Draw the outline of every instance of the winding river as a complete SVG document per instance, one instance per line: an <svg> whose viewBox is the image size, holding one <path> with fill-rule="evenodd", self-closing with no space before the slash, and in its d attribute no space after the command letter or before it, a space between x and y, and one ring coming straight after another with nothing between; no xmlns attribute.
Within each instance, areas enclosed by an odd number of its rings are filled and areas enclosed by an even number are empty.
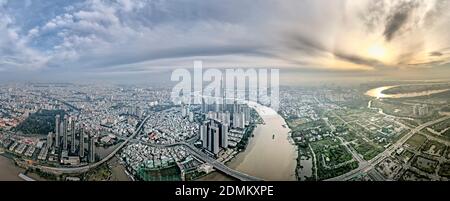
<svg viewBox="0 0 450 201"><path fill-rule="evenodd" d="M390 89L395 87L404 86L402 85L396 85L392 86L384 86L368 90L368 91L364 94L378 99L383 98L407 98L414 97L425 96L440 93L445 92L450 90L450 89L449 89L429 90L417 92L404 93L392 94L383 94L382 92L388 89Z"/></svg>
<svg viewBox="0 0 450 201"><path fill-rule="evenodd" d="M256 110L265 123L258 125L253 132L254 136L250 141L245 151L239 154L229 163L227 165L232 168L245 173L267 180L283 181L296 180L296 174L295 174L297 154L297 147L291 142L289 134L290 130L286 125L285 120L275 111L271 108L253 102L249 102L248 105Z"/></svg>
<svg viewBox="0 0 450 201"><path fill-rule="evenodd" d="M0 155L0 181L21 181L20 177L18 176L21 172L25 171L24 170L16 166L12 160L2 155Z"/></svg>

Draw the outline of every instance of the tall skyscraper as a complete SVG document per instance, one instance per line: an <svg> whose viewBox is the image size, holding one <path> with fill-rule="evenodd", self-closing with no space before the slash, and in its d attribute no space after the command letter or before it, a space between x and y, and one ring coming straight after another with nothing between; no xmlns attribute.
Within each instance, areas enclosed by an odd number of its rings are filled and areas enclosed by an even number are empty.
<svg viewBox="0 0 450 201"><path fill-rule="evenodd" d="M223 123L221 123L219 128L220 129L219 136L220 141L219 142L219 146L223 148L227 148L228 146L228 125L227 125Z"/></svg>
<svg viewBox="0 0 450 201"><path fill-rule="evenodd" d="M74 153L76 152L76 138L75 119L74 117L71 117L70 127L71 129L70 128L71 138L71 152Z"/></svg>
<svg viewBox="0 0 450 201"><path fill-rule="evenodd" d="M229 111L226 111L225 113L225 117L224 122L226 125L230 127L231 123L231 115Z"/></svg>
<svg viewBox="0 0 450 201"><path fill-rule="evenodd" d="M63 140L63 150L67 150L68 146L68 124L69 120L67 115L64 115L64 118L62 124L62 126L63 130L62 128Z"/></svg>
<svg viewBox="0 0 450 201"><path fill-rule="evenodd" d="M208 140L207 142L208 136L207 138L208 132L208 125L204 123L201 125L200 126L200 138L202 142L202 146L203 148L207 148L208 146Z"/></svg>
<svg viewBox="0 0 450 201"><path fill-rule="evenodd" d="M202 147L210 152L214 154L218 154L220 147L225 148L229 147L228 146L228 126L224 124L223 124L219 121L212 119L208 121L203 123L200 127L200 135L202 142Z"/></svg>
<svg viewBox="0 0 450 201"><path fill-rule="evenodd" d="M427 104L415 104L413 107L413 114L416 116L425 116L429 114L429 109Z"/></svg>
<svg viewBox="0 0 450 201"><path fill-rule="evenodd" d="M226 99L227 94L226 85L226 80L224 76L222 76L221 85L222 100L221 101L221 112L225 112L227 109L227 103Z"/></svg>
<svg viewBox="0 0 450 201"><path fill-rule="evenodd" d="M194 122L194 113L195 112L191 111L189 113L189 120L190 122Z"/></svg>
<svg viewBox="0 0 450 201"><path fill-rule="evenodd" d="M60 143L59 139L60 133L60 115L56 115L55 120L55 140L54 144L55 146L55 150L58 150L59 146L59 141Z"/></svg>
<svg viewBox="0 0 450 201"><path fill-rule="evenodd" d="M85 134L84 131L85 133L83 126L80 129L80 136L79 140L80 148L79 153L80 159L84 158L84 138Z"/></svg>
<svg viewBox="0 0 450 201"><path fill-rule="evenodd" d="M89 155L88 159L90 163L94 163L95 161L95 139L94 135L91 135L89 139Z"/></svg>
<svg viewBox="0 0 450 201"><path fill-rule="evenodd" d="M59 137L58 143L58 147L60 147L64 140L64 124L62 120L59 124L59 135L58 139Z"/></svg>
<svg viewBox="0 0 450 201"><path fill-rule="evenodd" d="M218 97L215 97L214 100L214 111L217 112L217 113L222 111L222 105L220 100L222 100Z"/></svg>
<svg viewBox="0 0 450 201"><path fill-rule="evenodd" d="M240 112L235 112L233 115L233 128L239 128L243 129L245 126L245 120L244 113Z"/></svg>
<svg viewBox="0 0 450 201"><path fill-rule="evenodd" d="M209 142L208 146L208 150L212 153L216 155L218 154L219 150L220 136L220 132L219 125L212 123L209 128L208 135L208 140Z"/></svg>
<svg viewBox="0 0 450 201"><path fill-rule="evenodd" d="M230 121L230 114L227 110L226 112L223 112L219 114L219 119L221 123L226 125L229 126L231 122Z"/></svg>
<svg viewBox="0 0 450 201"><path fill-rule="evenodd" d="M234 99L233 109L233 113L241 112L240 111L240 107L237 101L235 100Z"/></svg>
<svg viewBox="0 0 450 201"><path fill-rule="evenodd" d="M204 96L203 98L202 96L202 103L201 107L202 113L207 113L207 106L205 100Z"/></svg>
<svg viewBox="0 0 450 201"><path fill-rule="evenodd" d="M49 132L47 136L47 146L46 144L47 149L50 149L53 143L53 133L51 132Z"/></svg>
<svg viewBox="0 0 450 201"><path fill-rule="evenodd" d="M217 117L218 113L213 111L209 111L207 117L210 119L217 119Z"/></svg>
<svg viewBox="0 0 450 201"><path fill-rule="evenodd" d="M244 115L244 125L247 126L250 124L250 108L246 105L242 107Z"/></svg>

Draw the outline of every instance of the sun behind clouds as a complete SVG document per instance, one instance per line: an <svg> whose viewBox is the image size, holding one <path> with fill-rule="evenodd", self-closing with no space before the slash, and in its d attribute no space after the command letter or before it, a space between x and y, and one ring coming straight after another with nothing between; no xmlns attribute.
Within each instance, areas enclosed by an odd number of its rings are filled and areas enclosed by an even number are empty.
<svg viewBox="0 0 450 201"><path fill-rule="evenodd" d="M387 55L387 49L383 46L379 44L375 44L371 46L370 46L367 51L369 57L373 59L381 60L382 61L386 59Z"/></svg>

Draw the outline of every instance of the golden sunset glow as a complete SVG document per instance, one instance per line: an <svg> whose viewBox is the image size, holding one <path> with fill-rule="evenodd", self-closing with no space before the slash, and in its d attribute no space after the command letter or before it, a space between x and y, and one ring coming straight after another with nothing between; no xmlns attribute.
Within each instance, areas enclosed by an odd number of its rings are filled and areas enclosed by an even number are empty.
<svg viewBox="0 0 450 201"><path fill-rule="evenodd" d="M387 52L386 48L381 45L377 44L373 45L374 46L369 47L368 52L369 57L373 59L382 60L386 59L387 53Z"/></svg>

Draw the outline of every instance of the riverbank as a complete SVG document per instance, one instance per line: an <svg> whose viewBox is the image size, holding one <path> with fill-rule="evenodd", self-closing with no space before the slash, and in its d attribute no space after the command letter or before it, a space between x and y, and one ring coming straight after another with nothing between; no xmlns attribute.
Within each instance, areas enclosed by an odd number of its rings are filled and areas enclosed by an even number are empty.
<svg viewBox="0 0 450 201"><path fill-rule="evenodd" d="M296 180L297 152L297 148L290 139L290 130L285 121L276 111L268 107L253 103L250 103L249 106L255 109L266 124L258 124L254 131L254 136L250 141L248 146L244 151L240 153L231 161L227 164L229 167L247 174L267 180L287 181L292 180Z"/></svg>
<svg viewBox="0 0 450 201"><path fill-rule="evenodd" d="M256 110L256 111L261 118L261 124L257 124L250 139L246 149L241 152L236 154L226 165L231 168L236 170L265 180L284 181L293 181L297 179L296 173L298 152L297 154L297 146L293 143L293 139L291 137L291 131L286 122L277 112L270 108L250 101L249 106ZM225 181L234 180L234 179L222 173L216 171L201 177L196 181Z"/></svg>
<svg viewBox="0 0 450 201"><path fill-rule="evenodd" d="M395 85L391 86L383 86L368 90L365 94L365 95L379 99L382 98L410 98L414 97L427 96L431 95L445 92L450 90L450 89L446 89L432 90L419 91L403 93L392 93L392 91L392 90L405 85ZM385 93L383 92L390 90L391 92L391 93Z"/></svg>
<svg viewBox="0 0 450 201"><path fill-rule="evenodd" d="M19 176L20 173L24 172L24 170L16 166L12 160L2 155L0 155L0 181L24 181Z"/></svg>

